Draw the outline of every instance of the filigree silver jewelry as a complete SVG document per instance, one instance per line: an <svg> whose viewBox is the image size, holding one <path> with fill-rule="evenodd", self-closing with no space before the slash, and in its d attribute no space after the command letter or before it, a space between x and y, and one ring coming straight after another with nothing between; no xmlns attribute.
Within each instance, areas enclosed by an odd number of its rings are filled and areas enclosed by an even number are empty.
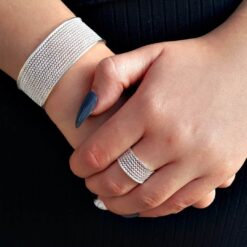
<svg viewBox="0 0 247 247"><path fill-rule="evenodd" d="M141 184L145 182L153 173L155 171L150 170L134 153L130 147L128 150L119 157L117 161L124 172L132 179L136 182Z"/></svg>
<svg viewBox="0 0 247 247"><path fill-rule="evenodd" d="M40 106L43 106L50 93L56 84L64 74L73 64L77 62L82 55L95 44L99 41L104 41L79 18L73 18L64 22L53 31L35 50L29 57L23 66L19 74L17 81L17 87L21 90Z"/></svg>

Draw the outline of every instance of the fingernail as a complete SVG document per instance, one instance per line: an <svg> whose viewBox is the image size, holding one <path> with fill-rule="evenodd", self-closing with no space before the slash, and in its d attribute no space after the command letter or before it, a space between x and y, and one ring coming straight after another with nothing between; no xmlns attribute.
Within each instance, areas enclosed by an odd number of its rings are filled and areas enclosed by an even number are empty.
<svg viewBox="0 0 247 247"><path fill-rule="evenodd" d="M96 94L92 91L90 91L86 96L81 106L76 119L76 128L79 128L83 121L91 114L95 107L97 103L98 98Z"/></svg>
<svg viewBox="0 0 247 247"><path fill-rule="evenodd" d="M132 218L139 217L139 213L134 213L136 214L126 215L122 215L122 217L127 218Z"/></svg>
<svg viewBox="0 0 247 247"><path fill-rule="evenodd" d="M105 205L102 200L98 199L95 199L94 201L94 205L99 209L104 210L108 210L106 206Z"/></svg>

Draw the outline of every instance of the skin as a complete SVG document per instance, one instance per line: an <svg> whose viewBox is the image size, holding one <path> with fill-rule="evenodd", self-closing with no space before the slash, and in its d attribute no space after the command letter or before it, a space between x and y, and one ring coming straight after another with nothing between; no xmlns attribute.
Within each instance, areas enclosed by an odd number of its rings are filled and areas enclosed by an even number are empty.
<svg viewBox="0 0 247 247"><path fill-rule="evenodd" d="M74 15L60 0L45 0L41 1L35 0L2 0L0 3L0 34L1 38L0 43L0 68L15 80L17 79L19 72L25 61L32 52L48 34L64 21L74 17ZM109 48L103 43L98 43L87 52L61 79L49 96L44 108L47 114L60 130L72 147L76 148L81 143L87 140L90 136L93 133L117 111L126 99L122 98L118 99L120 93L116 92L114 100L100 110L101 114L87 119L79 129L76 129L74 124L77 112L83 99L92 85L95 72L98 64L104 59L113 55ZM202 208L213 199L215 193L211 193L202 200L193 206ZM220 186L225 187L230 185L233 180L228 180ZM109 98L106 94L99 102L103 102ZM117 81L120 78L112 78ZM56 9L56 13L54 16L54 9Z"/></svg>
<svg viewBox="0 0 247 247"><path fill-rule="evenodd" d="M246 44L247 28L247 3L245 0L231 18L218 28L205 36L198 38L172 42L165 42L148 46L123 54L105 59L98 65L92 88L99 97L99 102L94 112L94 116L105 111L116 101L124 89L141 80L140 84L135 94L125 103L123 107L77 148L70 160L71 169L78 176L85 178L88 189L99 196L109 210L117 214L124 215L139 213L141 217L156 217L177 213L192 205L199 207L205 207L212 203L215 196L215 189L226 182L230 184L245 161L247 156L247 116L246 112L247 106L247 48ZM149 168L156 171L144 184L140 185L129 178L121 169L116 161L119 156L126 151L131 146L134 152ZM104 87L98 78L103 77Z"/></svg>

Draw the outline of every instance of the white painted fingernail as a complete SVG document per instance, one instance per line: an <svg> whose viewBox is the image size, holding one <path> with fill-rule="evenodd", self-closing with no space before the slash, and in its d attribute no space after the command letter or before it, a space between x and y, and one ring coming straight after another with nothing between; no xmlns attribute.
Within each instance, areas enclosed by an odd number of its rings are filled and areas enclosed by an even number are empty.
<svg viewBox="0 0 247 247"><path fill-rule="evenodd" d="M106 206L105 205L102 200L98 199L95 199L94 201L94 205L99 209L104 210L108 210Z"/></svg>

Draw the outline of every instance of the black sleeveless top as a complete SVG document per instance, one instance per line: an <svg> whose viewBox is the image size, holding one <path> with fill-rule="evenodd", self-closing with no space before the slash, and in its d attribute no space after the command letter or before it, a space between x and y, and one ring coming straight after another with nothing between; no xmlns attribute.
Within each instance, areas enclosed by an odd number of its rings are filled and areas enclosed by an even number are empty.
<svg viewBox="0 0 247 247"><path fill-rule="evenodd" d="M247 247L247 169L244 165L239 172L233 185L228 189L217 190L216 200L209 208L201 210L190 208L176 215L152 219L137 218L133 219L125 219L116 215L96 209L93 204L94 195L86 189L83 181L72 174L69 168L68 161L72 150L62 135L51 122L42 109L37 106L26 96L16 88L16 83L0 71L0 144L1 148L0 179L0 246L7 247L106 247L236 247ZM222 23L236 8L241 1L237 0L66 0L65 2L70 8L107 41L109 47L116 52L123 52L143 45L161 41L182 39L200 36L208 32Z"/></svg>
<svg viewBox="0 0 247 247"><path fill-rule="evenodd" d="M174 40L194 37L199 36L208 32L223 22L235 9L242 0L73 0L64 1L78 14L81 15L86 22L103 36L108 41L108 45L115 51L124 51L138 47L145 44L169 40Z"/></svg>

